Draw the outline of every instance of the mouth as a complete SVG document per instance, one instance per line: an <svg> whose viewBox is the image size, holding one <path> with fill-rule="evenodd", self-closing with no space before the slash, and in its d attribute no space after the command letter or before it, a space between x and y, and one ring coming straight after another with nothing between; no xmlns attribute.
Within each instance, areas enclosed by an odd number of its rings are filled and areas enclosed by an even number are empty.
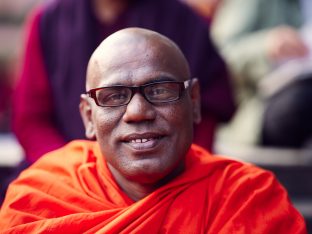
<svg viewBox="0 0 312 234"><path fill-rule="evenodd" d="M145 151L152 150L158 146L162 141L165 137L165 135L158 133L144 133L140 134L132 134L128 135L122 139L122 142L134 150L139 151Z"/></svg>

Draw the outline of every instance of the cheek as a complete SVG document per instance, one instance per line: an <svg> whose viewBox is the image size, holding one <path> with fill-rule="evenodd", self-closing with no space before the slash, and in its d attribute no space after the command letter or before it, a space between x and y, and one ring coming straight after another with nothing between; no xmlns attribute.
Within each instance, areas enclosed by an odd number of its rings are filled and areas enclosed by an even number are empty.
<svg viewBox="0 0 312 234"><path fill-rule="evenodd" d="M110 110L102 109L104 110L99 109L101 110L96 111L93 116L93 121L95 124L95 130L97 139L101 141L109 141L109 137L112 136L114 130L120 118L120 112L116 110Z"/></svg>
<svg viewBox="0 0 312 234"><path fill-rule="evenodd" d="M193 122L192 119L192 112L190 108L187 108L188 103L184 103L184 104L174 106L167 111L163 115L170 124L176 128L178 128L178 131L185 132L183 131L187 132L192 131Z"/></svg>
<svg viewBox="0 0 312 234"><path fill-rule="evenodd" d="M189 149L189 148L192 143L193 139L193 133L192 114L187 107L187 103L184 103L185 106L181 105L176 105L168 109L170 110L162 113L163 117L170 126L171 130L172 137L170 140L170 144L166 150L165 155L162 159L162 168L166 170L170 169L171 170L181 163L184 159L184 157Z"/></svg>
<svg viewBox="0 0 312 234"><path fill-rule="evenodd" d="M193 138L193 118L192 111L188 107L188 103L183 102L185 103L180 103L183 105L175 105L171 107L173 108L168 108L168 111L162 113L162 115L166 122L170 125L171 131L173 137L172 140L172 144L176 145L175 150L179 150L182 154L186 151L187 151L189 146L192 144Z"/></svg>

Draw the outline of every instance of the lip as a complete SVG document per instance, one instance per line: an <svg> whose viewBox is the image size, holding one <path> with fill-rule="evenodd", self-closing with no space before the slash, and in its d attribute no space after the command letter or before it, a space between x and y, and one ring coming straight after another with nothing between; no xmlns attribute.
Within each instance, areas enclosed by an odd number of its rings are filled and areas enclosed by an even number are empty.
<svg viewBox="0 0 312 234"><path fill-rule="evenodd" d="M158 145L160 145L166 136L167 135L159 132L145 132L143 133L135 133L129 134L121 138L121 142L129 147L133 150L142 152L154 150Z"/></svg>

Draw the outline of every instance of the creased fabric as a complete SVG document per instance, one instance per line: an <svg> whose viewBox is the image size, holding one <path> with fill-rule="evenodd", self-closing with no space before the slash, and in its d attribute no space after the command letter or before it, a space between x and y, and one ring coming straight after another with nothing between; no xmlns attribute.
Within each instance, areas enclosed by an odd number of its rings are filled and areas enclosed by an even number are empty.
<svg viewBox="0 0 312 234"><path fill-rule="evenodd" d="M300 214L295 210L289 200L286 192L270 172L258 168L254 166L212 155L196 145L192 145L186 159L186 168L184 172L172 181L160 188L138 202L133 201L119 188L106 165L105 158L101 154L98 144L94 142L81 140L72 142L60 149L47 154L26 170L10 185L7 195L0 212L0 230L4 233L227 233L306 233L304 221Z"/></svg>

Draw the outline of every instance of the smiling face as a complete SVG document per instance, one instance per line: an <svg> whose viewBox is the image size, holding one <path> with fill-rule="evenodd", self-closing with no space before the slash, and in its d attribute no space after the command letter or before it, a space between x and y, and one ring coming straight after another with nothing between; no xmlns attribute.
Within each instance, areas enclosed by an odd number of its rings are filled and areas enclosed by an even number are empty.
<svg viewBox="0 0 312 234"><path fill-rule="evenodd" d="M128 105L116 107L100 107L95 104L94 100L82 95L80 107L82 115L86 128L86 134L88 138L95 139L99 142L101 150L114 176L145 184L152 184L178 173L184 167L184 158L192 142L193 130L193 122L200 121L199 100L199 88L196 78L189 89L185 91L179 100L169 103L154 105L145 100L141 93L135 93ZM136 86L158 81L168 80L173 81L184 81L190 78L186 60L177 47L165 37L150 31L141 29L127 29L118 32L106 39L93 54L88 67L87 78L87 90L99 87L117 85Z"/></svg>

